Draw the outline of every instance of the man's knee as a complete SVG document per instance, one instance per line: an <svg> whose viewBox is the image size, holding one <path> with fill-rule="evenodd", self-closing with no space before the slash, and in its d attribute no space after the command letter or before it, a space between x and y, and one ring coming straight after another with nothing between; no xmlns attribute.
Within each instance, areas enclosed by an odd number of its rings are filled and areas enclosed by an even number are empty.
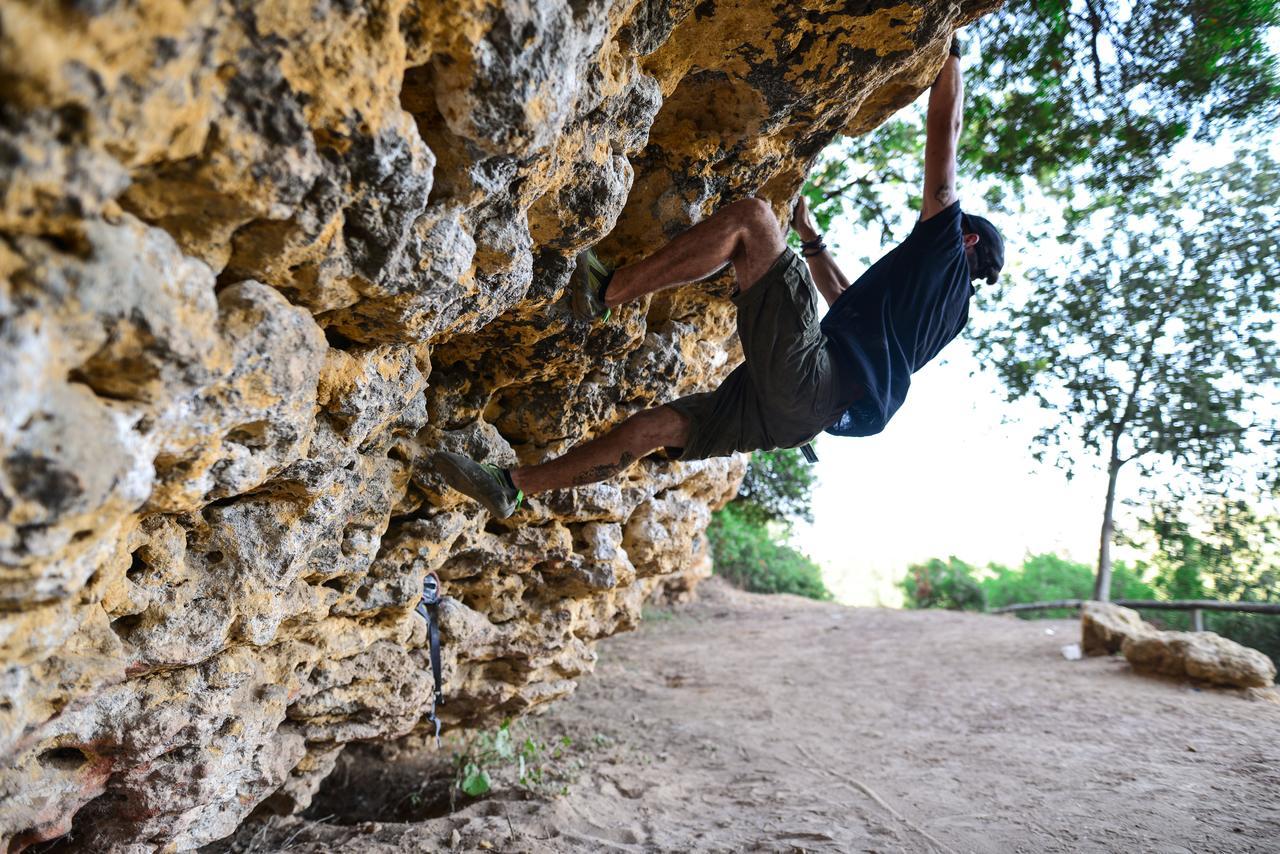
<svg viewBox="0 0 1280 854"><path fill-rule="evenodd" d="M785 240L779 223L768 203L753 197L735 202L724 210L731 210L738 233L736 245L731 258L734 265L738 288L745 292L760 279L786 248Z"/></svg>
<svg viewBox="0 0 1280 854"><path fill-rule="evenodd" d="M764 200L754 197L749 197L734 202L722 209L725 215L729 216L748 239L756 239L780 236L780 226L771 206Z"/></svg>

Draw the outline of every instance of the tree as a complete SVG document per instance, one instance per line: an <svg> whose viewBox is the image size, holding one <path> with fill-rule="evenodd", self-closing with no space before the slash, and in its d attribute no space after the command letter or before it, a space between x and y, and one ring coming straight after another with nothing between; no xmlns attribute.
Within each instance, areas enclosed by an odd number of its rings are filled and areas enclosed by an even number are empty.
<svg viewBox="0 0 1280 854"><path fill-rule="evenodd" d="M1170 599L1212 598L1227 601L1280 602L1280 517L1264 515L1242 498L1211 494L1197 503L1183 500L1166 500L1153 503L1149 517L1141 522L1141 528L1150 536L1154 552L1155 584ZM1188 520L1188 507L1196 508Z"/></svg>
<svg viewBox="0 0 1280 854"><path fill-rule="evenodd" d="M1207 495L1198 500L1175 499L1156 502L1141 528L1151 537L1156 572L1154 582L1166 598L1211 598L1225 601L1280 602L1280 516L1268 513L1236 495ZM1273 615L1225 612L1206 612L1205 627L1240 643L1258 649L1280 662L1280 618ZM1163 614L1164 619L1185 626L1186 615ZM1274 495L1269 504L1275 507Z"/></svg>
<svg viewBox="0 0 1280 854"><path fill-rule="evenodd" d="M1274 323L1280 284L1280 244L1274 224L1279 216L1280 171L1266 152L1253 152L1223 167L1197 172L1185 170L1119 199L1114 207L1080 222L1063 267L1028 271L1032 294L1023 302L1004 306L990 326L977 330L980 359L995 368L1011 400L1029 396L1060 417L1037 436L1038 456L1073 439L1104 459L1108 480L1101 527L1095 598L1109 599L1116 484L1122 468L1133 462L1145 475L1158 463L1171 463L1212 483L1227 473L1232 457L1275 439L1276 424L1251 405L1280 377ZM1006 282L996 294L997 303L1010 292ZM1070 470L1074 461L1062 453L1058 461Z"/></svg>
<svg viewBox="0 0 1280 854"><path fill-rule="evenodd" d="M883 244L890 242L895 232L899 230L905 215L920 209L919 189L923 178L924 133L920 117L908 115L890 120L872 133L857 137L841 139L826 150L802 189L820 232L827 232L835 219L851 220L863 227L878 226Z"/></svg>
<svg viewBox="0 0 1280 854"><path fill-rule="evenodd" d="M1280 59L1266 41L1280 23L1280 5L1273 0L1161 0L1135 4L1090 0L1009 0L1000 11L980 19L961 33L966 91L965 128L959 153L962 197L970 200L975 181L985 189L989 206L1006 207L1033 186L1067 204L1068 222L1158 178L1178 143L1189 138L1209 140L1242 128L1271 128L1280 114ZM821 230L836 216L851 216L864 225L877 225L887 240L909 205L918 210L923 150L923 129L918 109L905 120L896 117L868 135L839 142L825 153L804 191Z"/></svg>
<svg viewBox="0 0 1280 854"><path fill-rule="evenodd" d="M737 497L714 515L707 532L715 571L743 589L763 593L788 593L824 600L833 598L822 580L821 567L789 543L792 523L797 519L812 521L811 498L814 474L795 448L754 452Z"/></svg>
<svg viewBox="0 0 1280 854"><path fill-rule="evenodd" d="M812 468L802 460L800 453L794 449L778 449L770 451L757 451L752 454L748 469L734 502L735 512L745 521L762 526L773 521L787 527L794 518L812 522L811 493L815 477Z"/></svg>
<svg viewBox="0 0 1280 854"><path fill-rule="evenodd" d="M1271 126L1280 104L1280 60L1267 43L1270 30L1280 24L1280 6L1273 0L1163 0L1125 3L1103 0L1009 0L1003 9L978 21L965 32L979 48L964 70L969 93L962 155L968 174L997 179L1015 192L1024 176L1064 199L1093 205L1108 204L1115 196L1155 182L1177 143L1191 136L1206 142L1247 124Z"/></svg>

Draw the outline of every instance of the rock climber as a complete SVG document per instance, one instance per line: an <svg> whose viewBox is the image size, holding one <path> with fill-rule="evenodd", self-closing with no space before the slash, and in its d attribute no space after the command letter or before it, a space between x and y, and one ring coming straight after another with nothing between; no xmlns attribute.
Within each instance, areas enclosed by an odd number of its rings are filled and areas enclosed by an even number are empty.
<svg viewBox="0 0 1280 854"><path fill-rule="evenodd" d="M614 308L653 292L703 280L732 264L736 280L737 327L745 359L715 391L693 394L635 414L611 431L544 463L506 469L441 450L433 462L448 484L481 503L498 519L510 516L526 495L605 480L659 448L674 459L694 460L756 450L802 446L823 431L842 436L865 436L880 432L905 400L912 374L930 360L965 327L974 279L994 283L1004 263L1003 237L987 219L961 212L955 186L957 144L962 122L963 83L955 40L931 89L927 112L924 190L920 217L909 237L850 284L827 250L801 195L793 210L791 226L800 237L804 262L789 248L768 202L749 197L727 205L640 261L611 270L589 249L579 255L571 287L571 309L580 320L606 322ZM815 287L831 308L819 322Z"/></svg>

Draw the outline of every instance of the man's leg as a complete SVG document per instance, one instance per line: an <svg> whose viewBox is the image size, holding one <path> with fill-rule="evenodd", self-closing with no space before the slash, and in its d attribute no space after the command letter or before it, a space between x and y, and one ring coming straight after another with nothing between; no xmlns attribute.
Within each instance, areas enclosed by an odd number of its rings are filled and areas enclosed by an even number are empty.
<svg viewBox="0 0 1280 854"><path fill-rule="evenodd" d="M485 505L497 518L507 518L518 506L523 495L606 480L658 447L685 447L691 429L687 417L665 405L636 414L610 432L546 463L506 471L450 452L437 452L434 463L449 484ZM728 205L683 233L649 257L612 272L605 295L606 306L613 307L651 292L704 279L732 262L740 291L746 291L770 269L786 248L781 226L767 203L751 197Z"/></svg>
<svg viewBox="0 0 1280 854"><path fill-rule="evenodd" d="M617 427L604 435L576 447L560 457L541 464L512 469L509 473L514 484L526 494L593 483L612 477L655 449L663 447L683 447L690 429L686 417L667 406L660 406L633 415Z"/></svg>
<svg viewBox="0 0 1280 854"><path fill-rule="evenodd" d="M605 304L611 308L652 292L701 280L715 273L729 263L733 264L739 290L747 290L770 268L786 248L783 232L768 203L756 198L748 198L729 204L679 235L653 254L635 263L615 270L605 292Z"/></svg>

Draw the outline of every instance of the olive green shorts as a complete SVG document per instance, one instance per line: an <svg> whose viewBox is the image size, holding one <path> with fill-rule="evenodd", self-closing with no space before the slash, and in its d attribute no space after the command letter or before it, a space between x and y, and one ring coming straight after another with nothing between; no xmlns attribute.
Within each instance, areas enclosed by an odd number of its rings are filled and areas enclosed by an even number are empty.
<svg viewBox="0 0 1280 854"><path fill-rule="evenodd" d="M788 248L754 285L732 297L737 309L737 327L745 359L715 391L690 395L666 404L690 420L690 433L683 449L667 449L670 457L690 461L740 452L802 446L836 420L858 394L859 387L846 381L828 340L819 327L817 293L805 262Z"/></svg>

